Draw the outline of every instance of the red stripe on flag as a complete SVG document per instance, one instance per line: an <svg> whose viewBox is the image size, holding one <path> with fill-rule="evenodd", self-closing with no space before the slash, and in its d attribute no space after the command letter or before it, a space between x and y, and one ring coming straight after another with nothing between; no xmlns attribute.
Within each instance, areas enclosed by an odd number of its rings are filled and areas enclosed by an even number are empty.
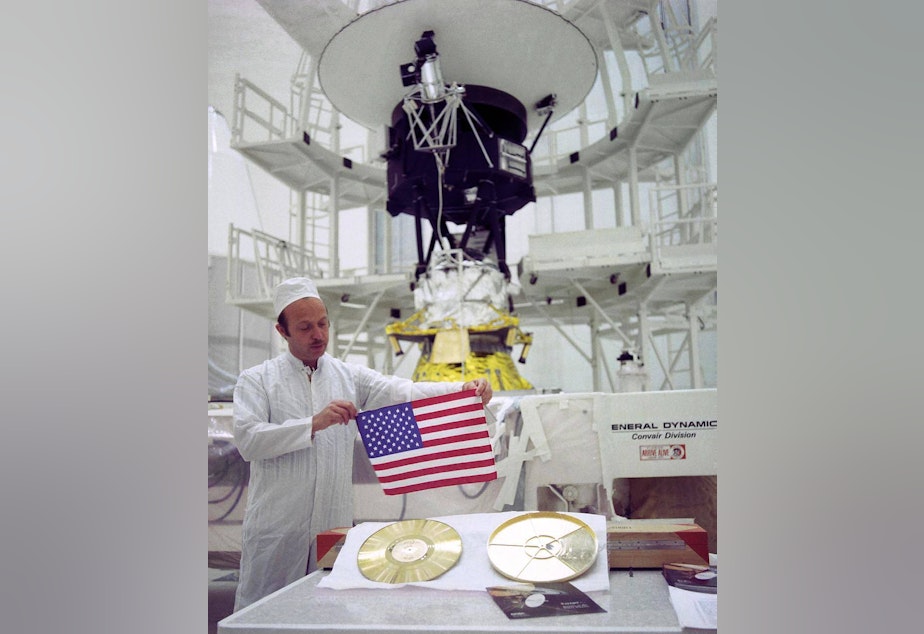
<svg viewBox="0 0 924 634"><path fill-rule="evenodd" d="M423 441L424 448L438 447L444 445L454 444L470 440L476 440L480 438L490 438L486 430L478 430L465 434L457 434L451 437L443 438L434 438L430 439L424 438Z"/></svg>
<svg viewBox="0 0 924 634"><path fill-rule="evenodd" d="M451 408L437 410L430 412L417 412L418 407L413 407L415 419L419 422L441 417L445 417L472 412L477 412L481 413L480 419L484 421L483 411L484 407L482 403L478 402Z"/></svg>
<svg viewBox="0 0 924 634"><path fill-rule="evenodd" d="M475 397L475 389L468 390L442 395L411 401L412 408L420 408L447 402Z"/></svg>
<svg viewBox="0 0 924 634"><path fill-rule="evenodd" d="M489 453L493 456L490 446L477 446L475 447L463 448L419 455L412 457L406 457L386 462L374 463L374 469L378 471L382 471L435 460L475 454ZM404 478L409 476L405 473L392 477Z"/></svg>
<svg viewBox="0 0 924 634"><path fill-rule="evenodd" d="M379 480L383 485L386 483L410 479L418 477L440 473L456 472L465 469L493 466L495 462L492 456L486 459L478 460L462 463L456 463L423 468L398 474L391 476L379 476Z"/></svg>
<svg viewBox="0 0 924 634"><path fill-rule="evenodd" d="M482 420L465 420L439 424L423 428L419 428L419 432L425 445L427 444L427 436L437 433L455 429L463 429L467 427L472 427L479 428L487 435L486 421Z"/></svg>
<svg viewBox="0 0 924 634"><path fill-rule="evenodd" d="M449 478L445 480L432 481L418 484L392 488L383 490L386 495L397 495L419 491L439 487L491 481L497 478L496 472L493 473L453 478Z"/></svg>

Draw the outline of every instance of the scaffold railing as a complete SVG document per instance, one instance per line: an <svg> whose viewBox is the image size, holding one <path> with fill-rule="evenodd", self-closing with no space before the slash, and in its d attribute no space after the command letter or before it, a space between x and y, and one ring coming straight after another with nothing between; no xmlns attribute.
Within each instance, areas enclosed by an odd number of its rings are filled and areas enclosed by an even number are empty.
<svg viewBox="0 0 924 634"><path fill-rule="evenodd" d="M713 183L656 186L649 189L649 209L651 216L651 234L653 246L673 246L714 243L717 239L717 185Z"/></svg>
<svg viewBox="0 0 924 634"><path fill-rule="evenodd" d="M272 297L272 289L282 281L291 277L306 276L318 279L323 277L323 273L317 261L312 254L296 245L257 230L246 231L236 227L232 223L229 227L229 246L227 296L229 302L250 301L264 301ZM245 273L249 267L256 271L255 277Z"/></svg>
<svg viewBox="0 0 924 634"><path fill-rule="evenodd" d="M297 129L297 121L285 105L248 80L236 74L234 93L234 110L232 126L232 145L244 143L274 141L283 140L294 134Z"/></svg>

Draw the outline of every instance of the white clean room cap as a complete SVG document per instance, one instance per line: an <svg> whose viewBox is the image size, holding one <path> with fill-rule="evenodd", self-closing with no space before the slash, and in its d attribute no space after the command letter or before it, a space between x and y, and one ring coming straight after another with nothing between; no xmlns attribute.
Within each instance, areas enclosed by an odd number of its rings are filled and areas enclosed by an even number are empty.
<svg viewBox="0 0 924 634"><path fill-rule="evenodd" d="M311 279L304 277L297 277L288 279L280 283L275 289L273 304L276 317L278 317L287 306L298 299L307 298L315 298L320 299L315 283Z"/></svg>

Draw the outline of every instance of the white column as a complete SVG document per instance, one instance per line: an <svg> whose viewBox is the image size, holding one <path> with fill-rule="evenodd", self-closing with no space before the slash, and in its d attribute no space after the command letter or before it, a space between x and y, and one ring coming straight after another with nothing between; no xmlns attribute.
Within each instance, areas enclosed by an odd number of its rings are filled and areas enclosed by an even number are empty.
<svg viewBox="0 0 924 634"><path fill-rule="evenodd" d="M699 344L700 314L699 304L695 303L687 306L687 315L689 326L689 360L690 368L692 389L703 388L703 380L700 362Z"/></svg>
<svg viewBox="0 0 924 634"><path fill-rule="evenodd" d="M637 153L635 146L629 148L629 191L632 226L641 227L640 215L639 194L638 166Z"/></svg>
<svg viewBox="0 0 924 634"><path fill-rule="evenodd" d="M330 215L330 242L329 246L330 260L330 276L333 278L338 278L340 274L339 259L339 215L338 211L339 189L339 181L340 177L339 172L335 172L330 181L330 195L328 205L328 211Z"/></svg>
<svg viewBox="0 0 924 634"><path fill-rule="evenodd" d="M583 169L583 198L584 216L585 230L594 230L593 206L592 185L590 169L586 165Z"/></svg>

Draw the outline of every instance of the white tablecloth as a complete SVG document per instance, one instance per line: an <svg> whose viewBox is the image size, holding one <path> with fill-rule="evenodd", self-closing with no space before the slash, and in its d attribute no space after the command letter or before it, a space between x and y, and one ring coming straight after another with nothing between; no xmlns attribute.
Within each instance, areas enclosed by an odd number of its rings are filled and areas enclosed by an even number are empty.
<svg viewBox="0 0 924 634"><path fill-rule="evenodd" d="M411 585L446 590L484 591L486 587L511 585L515 582L495 571L490 562L487 551L488 538L499 525L526 512L500 512L496 513L480 513L428 518L448 524L458 532L463 542L462 553L457 563L442 575L429 581L398 584L375 582L366 578L358 568L357 557L361 546L369 536L393 522L364 522L350 529L329 575L318 583L318 587L338 589L361 588L395 588ZM581 520L593 529L597 538L597 557L592 567L580 576L569 581L576 587L585 592L609 590L609 571L606 548L606 518L602 515L579 513L567 514Z"/></svg>

